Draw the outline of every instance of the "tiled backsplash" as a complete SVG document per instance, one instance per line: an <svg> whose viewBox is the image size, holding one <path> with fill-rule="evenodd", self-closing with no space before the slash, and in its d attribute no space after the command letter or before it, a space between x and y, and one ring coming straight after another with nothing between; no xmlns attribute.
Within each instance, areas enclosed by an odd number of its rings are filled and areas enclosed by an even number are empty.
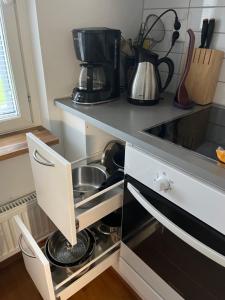
<svg viewBox="0 0 225 300"><path fill-rule="evenodd" d="M180 32L180 38L173 49L170 55L175 64L175 74L173 80L168 88L168 91L175 92L179 81L180 75L182 71L186 56L185 54L189 40L188 36L186 32L189 27L195 32L196 38L196 47L199 47L200 43L202 20L205 18L216 18L216 24L215 31L211 45L211 48L221 50L225 52L225 0L145 0L144 5L143 20L145 20L146 16L152 13L158 15L168 8L175 8L182 25ZM164 56L171 44L171 38L173 30L174 19L174 15L171 13L162 18L166 28L166 33L164 41L155 46L154 50L161 56ZM220 104L225 105L225 58L223 64L217 87L214 102ZM162 77L166 79L167 73L166 66L162 66L161 71Z"/></svg>

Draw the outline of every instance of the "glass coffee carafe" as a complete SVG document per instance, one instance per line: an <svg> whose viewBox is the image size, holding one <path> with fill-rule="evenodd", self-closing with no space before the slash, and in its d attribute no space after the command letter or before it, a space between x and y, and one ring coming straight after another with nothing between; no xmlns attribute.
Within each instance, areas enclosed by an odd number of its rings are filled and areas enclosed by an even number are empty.
<svg viewBox="0 0 225 300"><path fill-rule="evenodd" d="M80 66L81 68L80 72L78 88L79 90L88 91L98 91L103 90L106 86L106 78L104 69L102 65L98 64L82 64Z"/></svg>

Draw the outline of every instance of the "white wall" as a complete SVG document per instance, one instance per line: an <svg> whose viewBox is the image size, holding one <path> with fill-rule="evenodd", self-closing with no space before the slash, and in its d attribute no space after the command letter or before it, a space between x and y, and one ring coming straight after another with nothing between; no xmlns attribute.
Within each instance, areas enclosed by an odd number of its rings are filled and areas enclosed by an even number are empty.
<svg viewBox="0 0 225 300"><path fill-rule="evenodd" d="M3 161L0 161L0 205L11 201L15 199L20 196L25 195L34 191L34 186L30 163L29 161L28 154L23 155Z"/></svg>
<svg viewBox="0 0 225 300"><path fill-rule="evenodd" d="M124 36L129 37L134 37L137 33L141 21L143 4L142 1L130 0L69 0L65 1L61 0L49 0L47 1L36 1L37 16L44 71L47 96L52 129L57 133L57 129L60 122L60 115L59 110L54 106L53 99L61 97L70 96L78 78L79 70L79 65L75 57L73 46L72 33L72 29L81 27L96 26L103 26L121 29Z"/></svg>
<svg viewBox="0 0 225 300"><path fill-rule="evenodd" d="M37 80L37 86L42 116L42 123L62 139L61 128L61 112L55 107L53 102L54 98L67 96L70 95L75 84L79 71L78 62L76 61L73 46L71 30L76 27L97 26L103 26L117 28L121 29L125 37L133 37L137 34L141 21L143 4L143 0L53 0L18 0L23 2L24 8L20 10L24 13L26 9L29 14L29 23L32 44L28 46L26 43L26 49L32 49L33 61L29 61L28 64L32 64L32 72L35 72L35 80ZM0 204L7 202L34 190L32 175L27 154L13 159L0 162ZM68 157L74 157L81 152L78 146L77 153L67 153ZM27 36L28 32L24 35Z"/></svg>
<svg viewBox="0 0 225 300"><path fill-rule="evenodd" d="M37 53L37 71L40 76L40 82L44 82L40 88L44 90L43 94L43 98L47 98L48 111L50 122L50 128L63 142L64 134L68 137L68 132L63 132L61 111L54 105L54 99L71 95L73 89L77 82L80 70L79 63L76 59L72 36L72 31L74 28L100 26L120 29L124 37L131 38L136 37L141 23L143 10L143 0L138 1L134 0L69 0L65 1L61 0L54 0L42 1L28 0L32 8L36 13L36 20L32 17L34 27L38 27L38 33L34 31L35 50ZM71 123L70 131L74 128L78 135L78 141L81 133L77 128L80 124ZM66 148L66 156L70 158L76 156L76 149L70 154ZM42 60L43 72L40 69L40 60ZM80 153L82 147L78 146L77 155ZM37 39L40 44L40 49L37 50ZM67 140L67 144L71 149L71 143ZM58 149L62 152L65 149Z"/></svg>
<svg viewBox="0 0 225 300"><path fill-rule="evenodd" d="M196 47L199 47L200 43L202 20L205 18L215 18L217 22L216 23L215 31L212 42L211 47L212 48L225 51L225 0L144 0L144 9L143 20L150 13L160 14L164 10L167 8L175 8L177 12L182 24L180 41L175 46L170 56L175 63L175 73L174 78L169 87L169 91L175 92L178 84L180 75L185 61L185 55L188 39L186 31L189 27L195 32L196 38ZM168 14L163 20L167 29L165 41L158 44L156 48L157 52L163 57L168 49L168 44L170 40L173 27L174 18L172 14ZM214 102L225 105L225 59L224 61L219 80L217 85L217 89ZM162 74L164 78L166 75L166 69L162 69L163 73Z"/></svg>

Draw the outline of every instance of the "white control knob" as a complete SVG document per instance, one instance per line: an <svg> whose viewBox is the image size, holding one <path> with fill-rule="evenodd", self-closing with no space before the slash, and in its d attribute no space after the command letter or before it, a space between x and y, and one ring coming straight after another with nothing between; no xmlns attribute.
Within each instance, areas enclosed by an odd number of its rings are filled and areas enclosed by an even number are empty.
<svg viewBox="0 0 225 300"><path fill-rule="evenodd" d="M158 174L158 175L154 180L154 184L157 191L161 191L166 192L170 190L171 190L171 182L167 177L165 173L161 173L163 174Z"/></svg>

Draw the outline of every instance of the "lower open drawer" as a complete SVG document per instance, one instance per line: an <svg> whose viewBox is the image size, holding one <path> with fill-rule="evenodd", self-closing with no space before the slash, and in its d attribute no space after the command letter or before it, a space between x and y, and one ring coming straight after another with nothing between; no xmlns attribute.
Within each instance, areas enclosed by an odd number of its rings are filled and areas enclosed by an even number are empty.
<svg viewBox="0 0 225 300"><path fill-rule="evenodd" d="M99 233L97 229L98 223L89 228L94 234L96 238L96 242L95 251L91 261L74 272L69 271L65 268L52 266L46 256L44 251L40 248L19 216L14 217L19 236L19 242L26 268L33 281L44 300L52 300L58 297L61 299L67 299L108 268L118 262L120 242L120 235L114 238L110 235L103 237L101 233Z"/></svg>

